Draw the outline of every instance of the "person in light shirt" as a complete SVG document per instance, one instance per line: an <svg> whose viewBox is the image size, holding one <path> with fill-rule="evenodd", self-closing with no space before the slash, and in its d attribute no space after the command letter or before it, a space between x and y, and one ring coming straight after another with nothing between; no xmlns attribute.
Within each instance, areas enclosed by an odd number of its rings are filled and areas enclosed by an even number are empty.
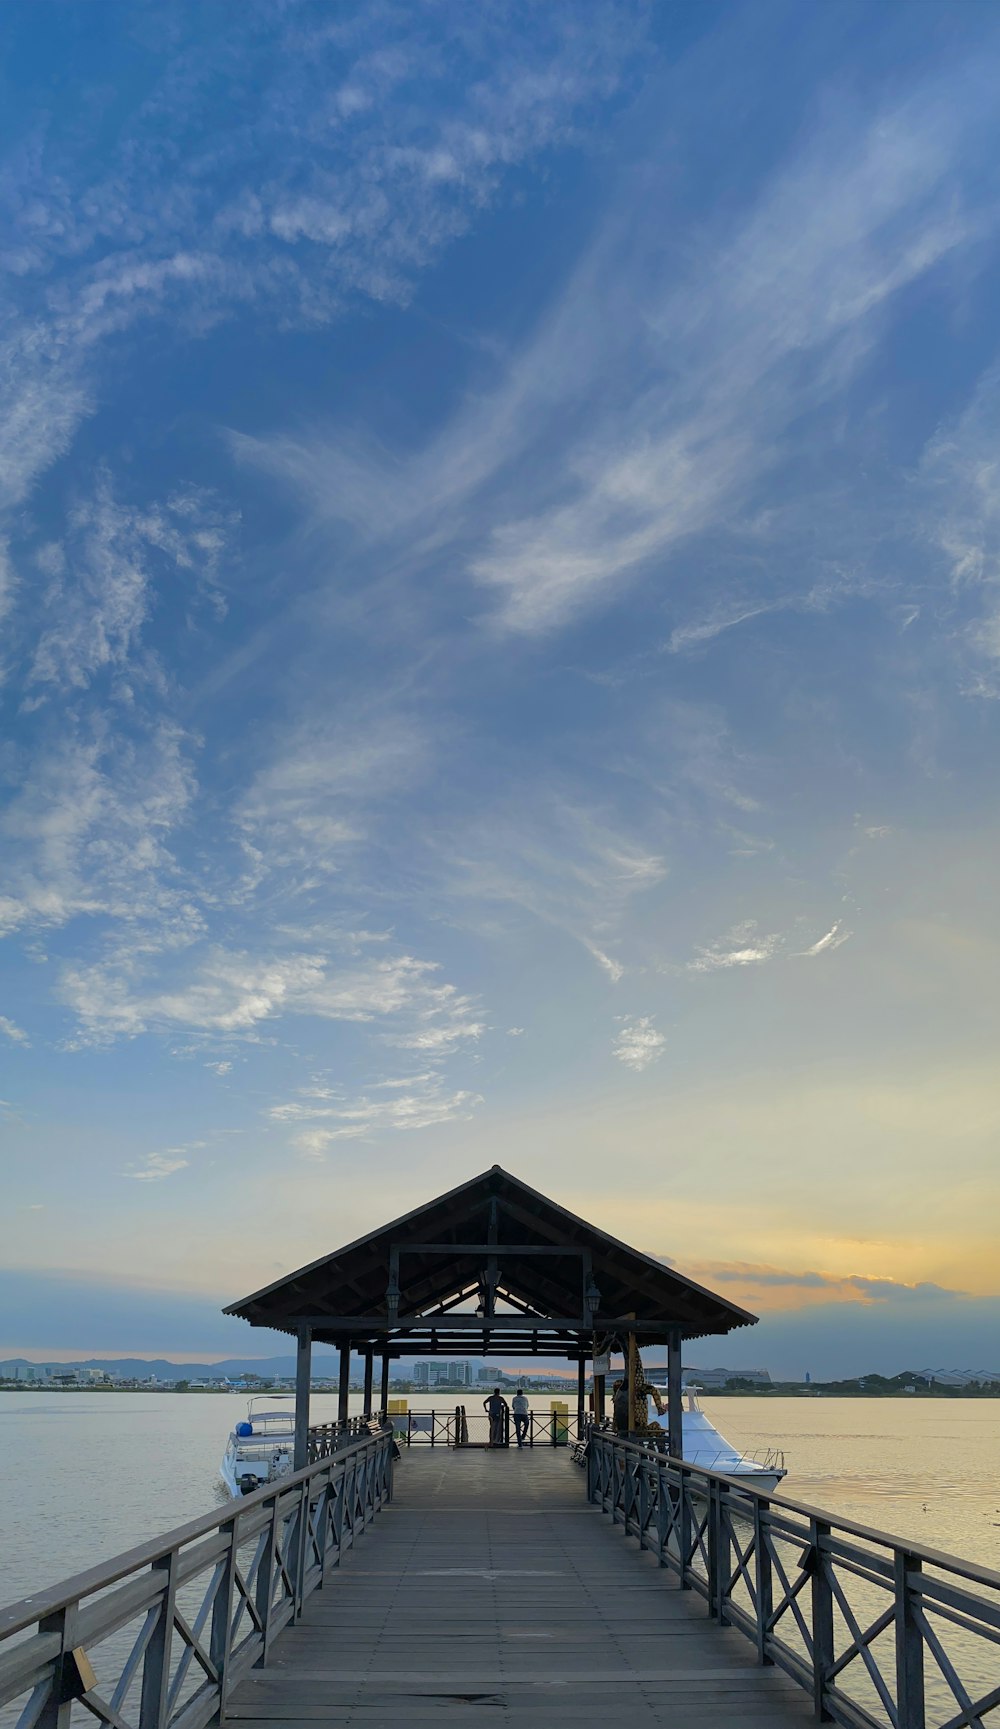
<svg viewBox="0 0 1000 1729"><path fill-rule="evenodd" d="M523 1389L519 1387L512 1400L512 1408L517 1444L519 1448L523 1446L529 1425L529 1403Z"/></svg>

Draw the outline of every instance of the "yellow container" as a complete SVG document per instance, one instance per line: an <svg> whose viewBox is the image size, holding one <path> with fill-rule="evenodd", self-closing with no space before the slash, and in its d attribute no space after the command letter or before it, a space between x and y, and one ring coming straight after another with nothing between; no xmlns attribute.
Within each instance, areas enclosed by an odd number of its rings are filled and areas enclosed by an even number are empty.
<svg viewBox="0 0 1000 1729"><path fill-rule="evenodd" d="M410 1422L408 1411L408 1401L404 1398L388 1399L387 1406L387 1417L397 1437L408 1437Z"/></svg>
<svg viewBox="0 0 1000 1729"><path fill-rule="evenodd" d="M569 1436L569 1406L565 1401L551 1400L550 1405L550 1410L552 1417L552 1433L554 1445L567 1445Z"/></svg>

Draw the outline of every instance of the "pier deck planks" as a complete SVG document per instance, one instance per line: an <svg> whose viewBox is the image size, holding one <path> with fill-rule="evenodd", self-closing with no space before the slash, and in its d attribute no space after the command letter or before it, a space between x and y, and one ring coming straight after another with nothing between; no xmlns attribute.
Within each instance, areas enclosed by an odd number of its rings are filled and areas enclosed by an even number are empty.
<svg viewBox="0 0 1000 1729"><path fill-rule="evenodd" d="M408 1452L396 1469L394 1498L323 1587L308 1599L301 1622L279 1636L266 1665L233 1693L226 1718L249 1729L291 1729L292 1725L404 1726L437 1723L468 1729L509 1714L522 1729L595 1729L611 1720L629 1729L739 1729L774 1729L814 1722L811 1698L775 1669L758 1667L749 1640L710 1621L702 1599L677 1589L671 1576L586 1500L583 1476L560 1450L510 1452Z"/></svg>

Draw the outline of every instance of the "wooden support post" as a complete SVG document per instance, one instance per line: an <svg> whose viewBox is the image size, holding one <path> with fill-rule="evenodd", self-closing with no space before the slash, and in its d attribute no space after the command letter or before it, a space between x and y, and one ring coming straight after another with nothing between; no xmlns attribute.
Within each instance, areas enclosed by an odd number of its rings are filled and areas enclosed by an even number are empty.
<svg viewBox="0 0 1000 1729"><path fill-rule="evenodd" d="M829 1573L830 1564L824 1545L830 1534L830 1525L823 1520L812 1518L810 1522L811 1560L811 1584L813 1683L814 1713L819 1721L831 1721L831 1714L825 1703L826 1684L835 1659L834 1602Z"/></svg>
<svg viewBox="0 0 1000 1729"><path fill-rule="evenodd" d="M595 1423L599 1428L605 1420L605 1376L594 1374L594 1417Z"/></svg>
<svg viewBox="0 0 1000 1729"><path fill-rule="evenodd" d="M683 1419L681 1334L679 1328L671 1328L668 1337L668 1406L669 1452L674 1458L681 1459L683 1455Z"/></svg>
<svg viewBox="0 0 1000 1729"><path fill-rule="evenodd" d="M628 1434L632 1434L635 1428L636 1406L637 1367L638 1351L635 1333L630 1331L627 1338L626 1373L628 1400ZM630 1315L628 1319L635 1319L634 1315Z"/></svg>
<svg viewBox="0 0 1000 1729"><path fill-rule="evenodd" d="M70 1729L73 1712L73 1689L66 1689L67 1668L72 1662L71 1655L74 1645L78 1605L69 1605L42 1619L39 1624L39 1631L46 1634L58 1633L61 1641L61 1649L50 1695L39 1714L33 1721L43 1729Z"/></svg>
<svg viewBox="0 0 1000 1729"><path fill-rule="evenodd" d="M581 1356L578 1363L577 1412L577 1438L580 1439L583 1433L586 1414L586 1396L585 1392L586 1366L585 1359Z"/></svg>
<svg viewBox="0 0 1000 1729"><path fill-rule="evenodd" d="M689 1473L682 1468L678 1470L679 1497L677 1530L680 1559L680 1577L679 1581L681 1589L691 1589L692 1541L692 1525L691 1482Z"/></svg>
<svg viewBox="0 0 1000 1729"><path fill-rule="evenodd" d="M338 1386L338 1422L345 1426L348 1420L350 1367L351 1349L349 1340L343 1340L340 1345L339 1377Z"/></svg>
<svg viewBox="0 0 1000 1729"><path fill-rule="evenodd" d="M773 1611L773 1586L770 1541L768 1526L769 1503L756 1494L753 1498L753 1538L755 1571L756 1637L758 1660L762 1665L771 1665L773 1660L769 1654L768 1644L771 1634L771 1619Z"/></svg>
<svg viewBox="0 0 1000 1729"><path fill-rule="evenodd" d="M157 1605L154 1630L147 1646L143 1667L139 1708L139 1723L159 1726L167 1722L167 1704L170 1681L178 1550L154 1561L151 1572L161 1586Z"/></svg>
<svg viewBox="0 0 1000 1729"><path fill-rule="evenodd" d="M496 1291L499 1274L498 1261L495 1250L498 1240L498 1206L495 1196L490 1203L488 1229L488 1244L490 1251L487 1262L487 1274L485 1300L485 1311L487 1316L491 1317L495 1316Z"/></svg>
<svg viewBox="0 0 1000 1729"><path fill-rule="evenodd" d="M722 1621L721 1541L721 1485L717 1478L708 1479L707 1493L708 1497L706 1536L708 1587L708 1614Z"/></svg>
<svg viewBox="0 0 1000 1729"><path fill-rule="evenodd" d="M388 1348L383 1350L382 1359L381 1389L380 1400L380 1415L385 1416L388 1406L391 1359Z"/></svg>
<svg viewBox="0 0 1000 1729"><path fill-rule="evenodd" d="M312 1333L310 1326L303 1326L298 1329L297 1340L293 1470L301 1470L308 1462L308 1439L311 1381L311 1355Z"/></svg>
<svg viewBox="0 0 1000 1729"><path fill-rule="evenodd" d="M909 1582L908 1575L919 1575L922 1568L921 1557L896 1548L894 1557L896 1675L897 1679L896 1695L900 1729L925 1729L925 1718L923 1637L913 1611L919 1604L918 1595Z"/></svg>
<svg viewBox="0 0 1000 1729"><path fill-rule="evenodd" d="M363 1415L367 1418L371 1417L372 1412L374 1347L368 1344L364 1351L364 1374Z"/></svg>
<svg viewBox="0 0 1000 1729"><path fill-rule="evenodd" d="M223 1563L224 1571L217 1588L212 1608L209 1651L211 1661L217 1672L219 1692L218 1721L225 1724L227 1712L228 1672L232 1645L231 1628L233 1609L233 1596L239 1543L238 1516L221 1528L226 1533L227 1547Z"/></svg>

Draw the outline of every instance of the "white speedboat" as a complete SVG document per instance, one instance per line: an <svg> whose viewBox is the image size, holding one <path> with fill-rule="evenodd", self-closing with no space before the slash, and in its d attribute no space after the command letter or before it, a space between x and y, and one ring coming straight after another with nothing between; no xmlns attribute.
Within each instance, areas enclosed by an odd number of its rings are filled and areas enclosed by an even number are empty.
<svg viewBox="0 0 1000 1729"><path fill-rule="evenodd" d="M250 1400L246 1418L236 1424L229 1437L220 1469L221 1479L233 1497L251 1493L291 1471L294 1453L294 1409L254 1409L262 1401Z"/></svg>
<svg viewBox="0 0 1000 1729"><path fill-rule="evenodd" d="M689 1386L685 1391L685 1403L683 1415L682 1450L685 1462L734 1477L763 1492L773 1492L786 1475L783 1452L775 1448L755 1453L740 1452L725 1439L702 1410L698 1401L698 1388ZM649 1421L665 1430L669 1427L667 1416L658 1412L650 1398ZM666 1404L666 1389L657 1388L662 1402Z"/></svg>

